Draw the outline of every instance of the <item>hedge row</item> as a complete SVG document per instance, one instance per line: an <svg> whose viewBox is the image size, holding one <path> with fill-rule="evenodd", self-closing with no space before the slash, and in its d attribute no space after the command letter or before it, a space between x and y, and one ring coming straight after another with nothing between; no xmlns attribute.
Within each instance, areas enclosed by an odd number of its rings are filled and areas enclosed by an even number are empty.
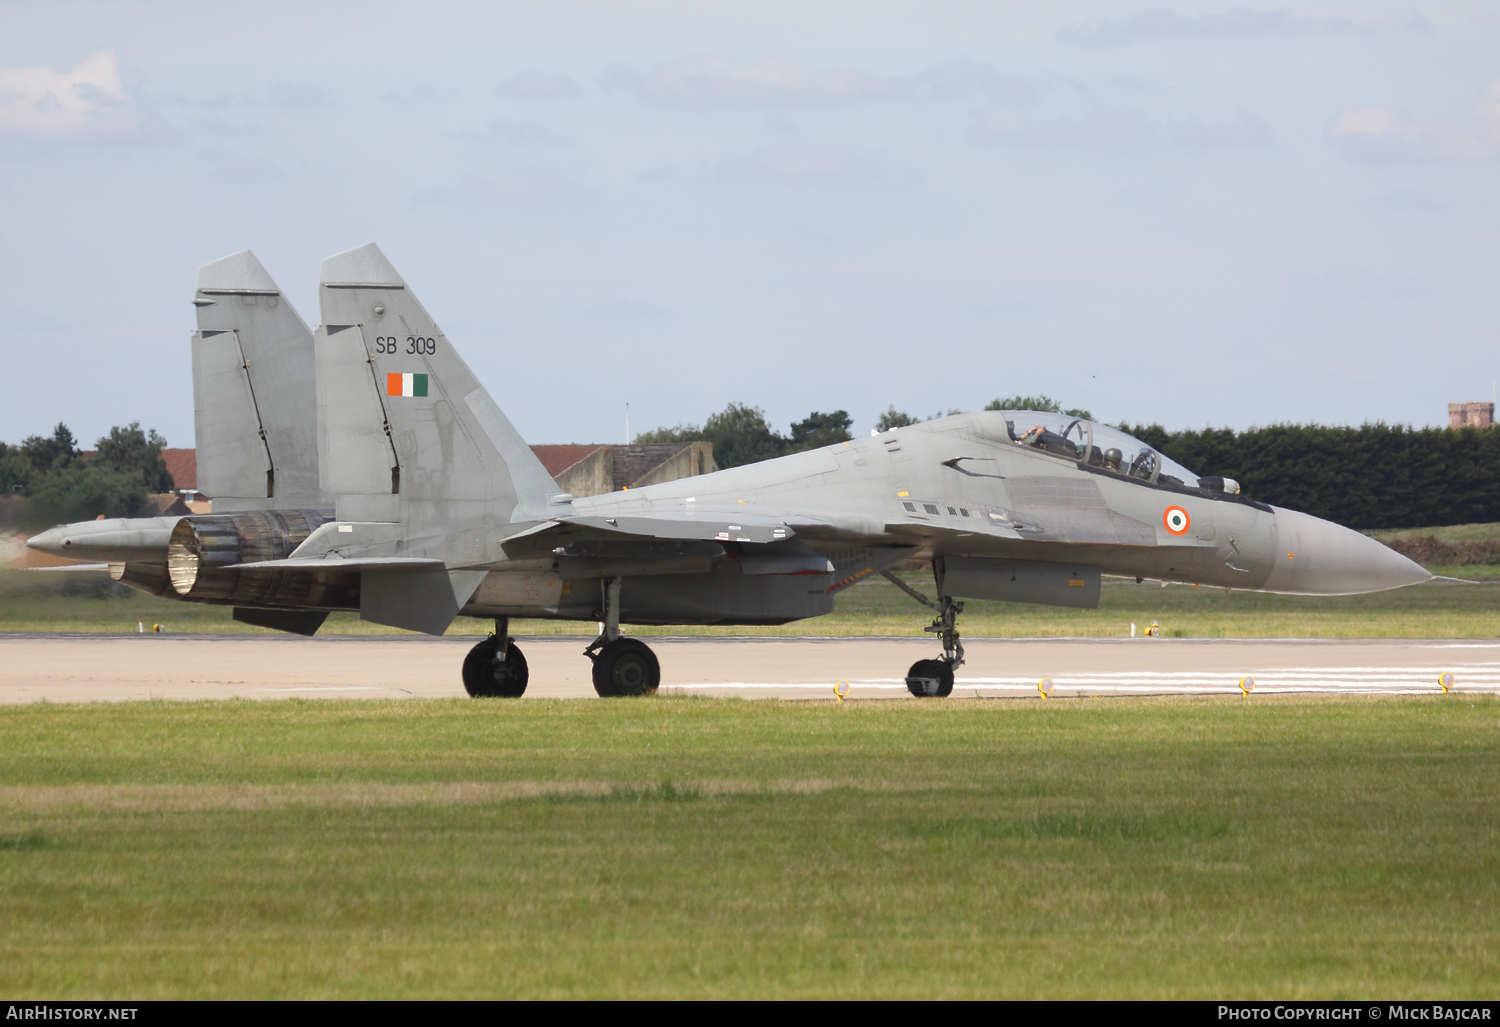
<svg viewBox="0 0 1500 1027"><path fill-rule="evenodd" d="M1500 429L1419 429L1375 423L1356 428L1309 425L1278 425L1238 432L1228 429L1169 432L1158 425L1120 427L1201 476L1220 475L1238 480L1246 493L1267 503L1301 511L1357 529L1405 528L1500 521Z"/></svg>

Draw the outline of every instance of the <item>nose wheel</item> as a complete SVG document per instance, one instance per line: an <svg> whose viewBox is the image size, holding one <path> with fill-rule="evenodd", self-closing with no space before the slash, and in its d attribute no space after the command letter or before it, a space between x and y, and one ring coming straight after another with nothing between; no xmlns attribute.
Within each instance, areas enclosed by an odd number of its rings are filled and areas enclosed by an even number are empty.
<svg viewBox="0 0 1500 1027"><path fill-rule="evenodd" d="M915 662L909 670L906 679L907 688L915 697L948 697L952 692L955 678L953 666L940 659L926 659Z"/></svg>
<svg viewBox="0 0 1500 1027"><path fill-rule="evenodd" d="M941 594L942 568L940 560L934 560L934 572L939 585L940 601L934 602L889 571L882 571L882 575L914 599L936 612L938 617L923 631L939 635L943 648L943 655L936 659L919 660L911 666L905 680L909 691L916 697L948 697L954 686L956 668L964 663L964 651L956 625L957 617L964 609L963 603Z"/></svg>
<svg viewBox="0 0 1500 1027"><path fill-rule="evenodd" d="M462 675L464 686L470 697L485 697L519 698L525 693L529 677L529 671L524 655L507 633L508 623L506 619L498 619L496 633L474 646L464 660Z"/></svg>

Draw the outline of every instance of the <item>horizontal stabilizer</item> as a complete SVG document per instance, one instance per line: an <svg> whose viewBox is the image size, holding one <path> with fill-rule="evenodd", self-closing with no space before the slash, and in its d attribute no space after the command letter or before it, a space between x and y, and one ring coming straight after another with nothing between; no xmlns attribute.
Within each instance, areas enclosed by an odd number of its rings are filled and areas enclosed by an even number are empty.
<svg viewBox="0 0 1500 1027"><path fill-rule="evenodd" d="M48 572L109 571L109 562L100 562L98 563L83 563L55 566L36 567L22 568L29 572Z"/></svg>
<svg viewBox="0 0 1500 1027"><path fill-rule="evenodd" d="M489 572L485 569L447 571L440 569L421 570L367 570L362 574L360 596L360 615L363 620L434 635L443 634Z"/></svg>

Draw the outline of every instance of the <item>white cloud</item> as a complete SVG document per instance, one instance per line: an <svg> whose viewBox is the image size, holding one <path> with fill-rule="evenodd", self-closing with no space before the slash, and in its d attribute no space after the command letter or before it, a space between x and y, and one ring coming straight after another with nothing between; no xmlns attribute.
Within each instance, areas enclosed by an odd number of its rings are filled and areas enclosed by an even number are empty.
<svg viewBox="0 0 1500 1027"><path fill-rule="evenodd" d="M901 96L905 88L899 80L848 70L821 71L793 61L771 58L753 61L709 59L674 62L643 73L618 68L610 77L635 92L642 100L662 106L684 108L704 108L824 105Z"/></svg>
<svg viewBox="0 0 1500 1027"><path fill-rule="evenodd" d="M971 131L972 136L979 141L1017 146L1045 148L1092 149L1143 148L1155 143L1154 130L1139 112L1101 107L1093 109L1083 120L1071 121L1038 119L1010 107L993 107L978 113Z"/></svg>
<svg viewBox="0 0 1500 1027"><path fill-rule="evenodd" d="M330 106L331 102L326 90L315 84L284 81L272 82L268 90L268 100L273 106L288 110L320 108Z"/></svg>
<svg viewBox="0 0 1500 1027"><path fill-rule="evenodd" d="M1153 10L1110 21L1100 21L1088 26L1068 26L1057 31L1059 41L1079 46L1098 47L1125 46L1140 42L1266 36L1290 37L1318 32L1345 32L1354 30L1354 25L1346 20L1316 22L1296 16L1287 10L1259 11L1238 9L1218 14L1187 15L1168 10Z"/></svg>
<svg viewBox="0 0 1500 1027"><path fill-rule="evenodd" d="M658 320L668 316L671 312L666 308L650 301L630 299L619 299L592 304L585 309L587 313L596 317L619 321L635 321Z"/></svg>
<svg viewBox="0 0 1500 1027"><path fill-rule="evenodd" d="M444 93L452 93L452 90L442 90L430 82L424 84L381 94L381 100L398 105L408 105L408 103L431 103L444 98Z"/></svg>
<svg viewBox="0 0 1500 1027"><path fill-rule="evenodd" d="M1185 149L1235 149L1268 146L1272 140L1271 130L1264 120L1241 111L1234 120L1218 123L1193 121L1180 123L1171 127L1166 134L1172 143Z"/></svg>
<svg viewBox="0 0 1500 1027"><path fill-rule="evenodd" d="M736 180L775 184L812 185L851 184L872 181L879 174L876 162L868 155L849 147L835 146L780 145L765 148L720 166L719 177L724 180Z"/></svg>
<svg viewBox="0 0 1500 1027"><path fill-rule="evenodd" d="M440 205L477 207L500 206L543 206L574 201L580 198L579 190L567 180L550 175L521 172L511 172L495 178L469 177L455 187L439 187L422 191L412 197L415 205Z"/></svg>
<svg viewBox="0 0 1500 1027"><path fill-rule="evenodd" d="M493 121L489 127L489 134L508 143L520 145L557 144L562 140L554 133L543 125L533 122L502 120Z"/></svg>
<svg viewBox="0 0 1500 1027"><path fill-rule="evenodd" d="M990 63L965 60L952 60L932 67L903 82L903 92L913 98L931 100L947 100L975 94L1015 102L1031 100L1037 92L1032 82L1021 75L1000 72Z"/></svg>
<svg viewBox="0 0 1500 1027"><path fill-rule="evenodd" d="M1401 163L1435 161L1458 161L1492 159L1500 155L1500 77L1487 88L1466 121L1458 124L1442 124L1410 118L1397 111L1375 106L1346 110L1335 117L1328 130L1329 138L1350 158L1368 163Z"/></svg>
<svg viewBox="0 0 1500 1027"><path fill-rule="evenodd" d="M1061 149L1143 149L1164 146L1193 150L1234 149L1269 145L1272 133L1264 121L1241 111L1233 121L1156 123L1137 110L1097 106L1080 120L1039 119L1013 107L995 106L978 112L971 128L971 137L980 142L1026 147Z"/></svg>
<svg viewBox="0 0 1500 1027"><path fill-rule="evenodd" d="M220 180L240 185L256 185L286 179L285 173L275 162L257 153L239 150L222 149L206 154L213 173Z"/></svg>
<svg viewBox="0 0 1500 1027"><path fill-rule="evenodd" d="M574 80L563 74L549 74L534 70L528 70L511 78L496 88L496 93L519 99L532 99L566 97L576 96L580 91Z"/></svg>
<svg viewBox="0 0 1500 1027"><path fill-rule="evenodd" d="M105 50L90 55L67 73L44 67L24 68L0 68L0 137L35 141L124 142L156 138L164 134L160 125L142 111L138 102L122 82L114 52Z"/></svg>

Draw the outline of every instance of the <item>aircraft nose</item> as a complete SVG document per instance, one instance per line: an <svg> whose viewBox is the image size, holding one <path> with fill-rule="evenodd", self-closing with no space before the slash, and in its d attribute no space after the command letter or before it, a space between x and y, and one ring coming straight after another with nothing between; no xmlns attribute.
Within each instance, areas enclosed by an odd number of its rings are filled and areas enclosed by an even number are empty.
<svg viewBox="0 0 1500 1027"><path fill-rule="evenodd" d="M1373 592L1427 581L1434 577L1421 566L1374 539L1338 525L1300 512L1275 508L1278 549L1272 571L1262 588L1270 592L1329 595Z"/></svg>
<svg viewBox="0 0 1500 1027"><path fill-rule="evenodd" d="M26 542L26 547L57 556L67 555L64 546L66 541L64 527L58 526L47 530L31 537Z"/></svg>

